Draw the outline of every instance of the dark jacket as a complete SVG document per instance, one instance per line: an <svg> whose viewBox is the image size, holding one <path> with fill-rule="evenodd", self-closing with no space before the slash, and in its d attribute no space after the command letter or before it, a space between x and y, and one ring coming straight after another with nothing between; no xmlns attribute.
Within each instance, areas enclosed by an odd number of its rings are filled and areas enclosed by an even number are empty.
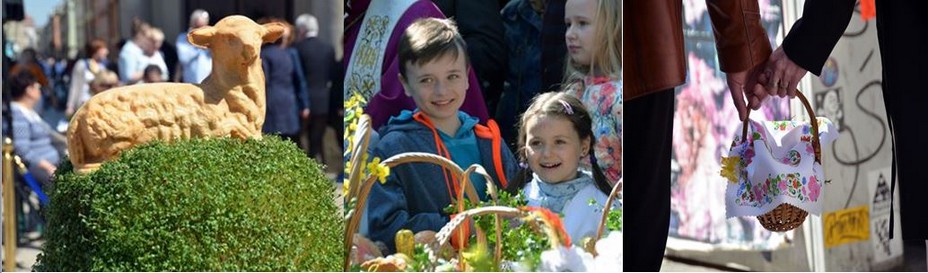
<svg viewBox="0 0 928 273"><path fill-rule="evenodd" d="M928 204L924 196L928 191L927 175L919 169L926 149L923 142L928 136L928 125L920 121L928 96L924 91L924 76L928 74L928 57L923 46L928 42L928 33L923 28L928 25L928 18L922 14L928 4L924 1L876 1L876 26L882 65L882 93L891 133L889 137L892 142L893 161L890 181L898 181L901 188L900 195L901 220L903 240L921 241L928 240L928 214L921 212ZM793 27L784 40L783 48L789 58L808 71L818 75L836 43L844 35L855 35L844 32L852 16L856 1L822 0L818 1L806 1L803 10L803 16ZM894 216L890 217L888 229L890 238L894 237ZM895 190L895 183L892 183L890 197ZM894 215L892 204L890 215Z"/></svg>
<svg viewBox="0 0 928 273"><path fill-rule="evenodd" d="M632 0L624 2L623 61L624 98L626 101L655 92L673 88L684 83L686 68L683 45L682 24L682 2L670 0Z"/></svg>
<svg viewBox="0 0 928 273"><path fill-rule="evenodd" d="M439 231L450 219L449 215L443 211L451 202L445 176L441 167L430 163L408 163L391 168L390 175L384 184L375 183L370 192L367 210L369 222L370 238L375 241L382 241L388 246L391 252L395 251L394 235L399 229L409 229L415 232L426 230ZM381 139L371 151L370 158L378 157L382 160L401 153L410 152L422 152L439 154L435 136L432 128L413 118L412 112L404 111L401 115L392 119L380 129ZM488 126L477 125L477 119L466 115L462 128L472 126L477 140L477 144L483 166L499 188L505 188L509 179L516 173L518 166L511 152L501 143L499 131L491 119Z"/></svg>
<svg viewBox="0 0 928 273"><path fill-rule="evenodd" d="M336 65L333 64L336 60L333 46L315 36L301 40L293 46L299 54L300 60L303 67L304 76L307 82L312 114L328 114L330 111L328 103L331 95L329 85L333 80L335 73L333 69Z"/></svg>
<svg viewBox="0 0 928 273"><path fill-rule="evenodd" d="M542 17L541 51L542 75L542 91L557 91L564 79L565 60L567 55L567 49L565 40L565 36L567 28L564 21L566 0L545 0L546 5L544 14Z"/></svg>
<svg viewBox="0 0 928 273"><path fill-rule="evenodd" d="M287 50L277 45L265 45L261 51L261 57L266 83L266 116L262 131L266 133L278 133L284 135L291 135L298 134L300 129L299 113L300 109L297 95L299 88L297 78L302 76L297 74L291 55Z"/></svg>
<svg viewBox="0 0 928 273"><path fill-rule="evenodd" d="M501 128L504 139L514 147L517 133L516 125L520 115L527 109L532 98L544 91L542 87L542 70L544 66L541 60L542 44L541 40L542 20L541 15L534 10L528 0L516 0L506 5L501 12L506 30L505 36L508 46L509 66L503 93L500 102L495 110L496 118Z"/></svg>
<svg viewBox="0 0 928 273"><path fill-rule="evenodd" d="M432 0L446 17L454 19L462 36L466 40L468 57L480 83L481 89L491 112L494 110L503 90L503 82L505 78L508 60L508 56L502 53L507 49L504 37L504 29L501 17L499 13L500 9L499 2L492 0Z"/></svg>
<svg viewBox="0 0 928 273"><path fill-rule="evenodd" d="M836 44L846 29L853 13L855 1L841 0L819 0L815 1L807 1L803 8L803 17L797 20L785 37L781 46L788 57L794 62L808 71L818 76Z"/></svg>
<svg viewBox="0 0 928 273"><path fill-rule="evenodd" d="M927 149L923 141L928 138L928 125L921 120L924 115L925 102L928 102L928 95L924 91L924 79L928 72L928 56L924 48L928 41L928 31L924 31L928 23L928 17L924 16L928 3L924 1L876 1L876 24L882 63L882 85L885 108L890 119L889 123L892 134L896 165L898 169L900 193L902 240L923 241L928 239L928 214L922 211L928 204L924 194L928 192L928 175L920 170ZM889 230L893 230L893 224L889 224ZM828 14L824 10L820 14Z"/></svg>

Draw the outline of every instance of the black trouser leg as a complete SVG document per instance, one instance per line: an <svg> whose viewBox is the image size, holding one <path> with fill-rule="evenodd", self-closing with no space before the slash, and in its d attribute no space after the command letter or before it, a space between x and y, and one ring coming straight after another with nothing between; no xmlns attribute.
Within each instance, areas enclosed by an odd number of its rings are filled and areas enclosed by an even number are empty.
<svg viewBox="0 0 928 273"><path fill-rule="evenodd" d="M310 157L315 159L316 155L321 155L320 159L324 160L323 143L324 135L326 131L328 120L328 116L323 114L313 114L310 119L310 146Z"/></svg>
<svg viewBox="0 0 928 273"><path fill-rule="evenodd" d="M624 246L625 271L660 271L668 234L670 214L670 170L674 100L673 88L625 102L623 126L624 151L623 155L624 199L623 212Z"/></svg>

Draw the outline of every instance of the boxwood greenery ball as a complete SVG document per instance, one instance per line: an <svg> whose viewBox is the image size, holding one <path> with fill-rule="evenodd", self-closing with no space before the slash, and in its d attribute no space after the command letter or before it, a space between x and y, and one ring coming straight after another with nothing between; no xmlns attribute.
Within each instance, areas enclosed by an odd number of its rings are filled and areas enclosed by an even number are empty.
<svg viewBox="0 0 928 273"><path fill-rule="evenodd" d="M172 143L154 142L125 151L116 160L108 162L95 172L83 175L72 173L73 168L66 159L57 173L47 214L46 242L34 268L38 271L340 271L343 257L342 234L345 226L335 202L335 185L325 177L320 167L292 143L269 135L260 140L242 140L227 138L179 141Z"/></svg>

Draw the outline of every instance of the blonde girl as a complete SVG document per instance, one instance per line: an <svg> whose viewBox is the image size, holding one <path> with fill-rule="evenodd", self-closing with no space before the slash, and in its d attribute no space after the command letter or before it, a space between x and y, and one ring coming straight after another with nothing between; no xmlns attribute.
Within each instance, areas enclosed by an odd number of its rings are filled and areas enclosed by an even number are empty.
<svg viewBox="0 0 928 273"><path fill-rule="evenodd" d="M565 81L566 91L577 97L590 112L593 120L593 137L597 144L593 150L594 156L582 163L587 170L594 164L600 167L611 184L616 183L621 176L622 134L621 124L622 116L622 90L619 78L621 71L620 31L621 27L621 1L609 0L567 0L565 7L565 21L567 28L565 39L568 50L568 57Z"/></svg>

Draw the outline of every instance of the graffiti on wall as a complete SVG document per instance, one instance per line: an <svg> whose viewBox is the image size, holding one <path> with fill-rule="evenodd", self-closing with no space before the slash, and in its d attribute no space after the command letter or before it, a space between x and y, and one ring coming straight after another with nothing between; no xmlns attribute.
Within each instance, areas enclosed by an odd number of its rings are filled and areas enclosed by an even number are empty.
<svg viewBox="0 0 928 273"><path fill-rule="evenodd" d="M902 254L902 244L897 240L892 240L889 238L890 232L889 226L891 201L893 197L890 188L890 167L868 172L868 192L871 194L868 202L871 212L870 223L871 235L871 243L874 253L874 263L879 263L898 256ZM901 225L899 217L895 217L894 221L895 228L898 229ZM895 193L895 198L898 198L898 193ZM897 235L900 231L896 230Z"/></svg>
<svg viewBox="0 0 928 273"><path fill-rule="evenodd" d="M873 270L873 266L903 255L901 240L889 240L890 202L893 198L890 192L891 180L891 140L882 92L882 67L876 31L876 20L863 21L858 6L847 29L823 68L821 77L812 79L813 92L819 116L825 116L835 121L839 128L839 136L832 146L823 151L824 169L826 175L833 180L824 207L827 212L836 212L863 207L869 210L868 217L856 223L867 225L868 236L854 235L862 240L852 240L843 244L829 245L829 220L823 219L828 250L826 257L828 270L845 271ZM901 234L897 208L895 220L895 234Z"/></svg>

